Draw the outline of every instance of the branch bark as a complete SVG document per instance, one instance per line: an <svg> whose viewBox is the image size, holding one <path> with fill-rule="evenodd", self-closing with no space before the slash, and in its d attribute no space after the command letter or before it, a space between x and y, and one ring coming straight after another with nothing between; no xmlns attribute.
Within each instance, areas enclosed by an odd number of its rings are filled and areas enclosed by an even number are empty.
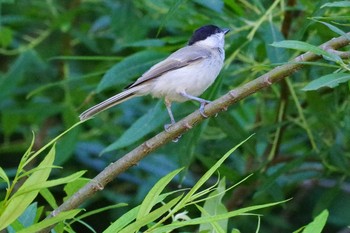
<svg viewBox="0 0 350 233"><path fill-rule="evenodd" d="M163 145L178 137L182 134L191 129L195 125L206 119L197 110L181 120L169 128L168 132L164 131L146 141L113 163L108 166L94 178L49 215L48 218L55 216L61 212L70 210L78 207L87 200L95 193L104 189L107 184L130 167L136 164L146 156ZM321 56L308 52L295 58L288 63L277 67L265 74L245 84L230 91L221 97L205 106L205 114L209 117L214 116L220 112L226 110L230 106L262 89L271 85L296 72L303 67L303 62L307 62L314 61L321 58ZM350 44L349 36L350 32L346 36L342 36L331 40L321 45L320 48L328 50L330 52L336 52L335 50ZM348 58L350 53L338 53L344 58ZM39 232L49 232L52 226Z"/></svg>

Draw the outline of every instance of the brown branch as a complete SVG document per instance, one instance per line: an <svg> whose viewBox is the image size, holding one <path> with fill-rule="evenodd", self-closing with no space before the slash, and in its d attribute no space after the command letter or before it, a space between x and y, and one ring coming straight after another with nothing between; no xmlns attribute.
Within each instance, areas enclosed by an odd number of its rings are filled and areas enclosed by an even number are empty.
<svg viewBox="0 0 350 233"><path fill-rule="evenodd" d="M48 218L56 215L63 211L67 211L79 207L85 201L98 191L100 191L111 181L130 167L136 164L146 156L158 148L183 134L197 124L206 119L197 110L172 126L167 132L164 131L146 141L128 153L124 156L108 166L100 173L49 215ZM294 73L303 67L302 62L313 61L322 58L310 52L307 52L297 57L287 64L279 66L267 73L245 84L230 91L218 99L206 105L205 114L209 117L214 116L218 113L226 109L230 106L264 88L269 86ZM337 49L348 45L350 42L346 37L343 36L333 39L320 46L320 48L328 48ZM41 231L42 232L49 232L52 227ZM350 32L346 35L350 35Z"/></svg>

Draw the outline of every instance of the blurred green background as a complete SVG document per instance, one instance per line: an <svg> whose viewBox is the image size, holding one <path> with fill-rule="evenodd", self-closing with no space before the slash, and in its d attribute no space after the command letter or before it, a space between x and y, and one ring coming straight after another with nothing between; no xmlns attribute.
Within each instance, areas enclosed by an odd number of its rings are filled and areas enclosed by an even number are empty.
<svg viewBox="0 0 350 233"><path fill-rule="evenodd" d="M195 29L206 24L212 24L232 29L226 37L226 63L217 81L202 97L213 100L233 88L251 80L298 55L296 51L272 47L270 43L286 39L303 41L317 46L339 35L321 22L326 22L344 31L349 32L350 8L323 5L330 1L291 0L287 1L251 0L140 0L136 1L110 0L99 1L1 0L0 35L0 165L10 177L14 175L16 167L35 133L35 151L76 122L82 111L120 91L154 64L185 44ZM84 220L99 233L119 216L135 205L139 204L156 181L179 166L187 168L168 188L189 187L228 150L253 133L256 135L234 153L219 170L221 177L225 176L227 184L231 185L253 173L247 181L227 193L223 199L228 210L291 198L285 205L263 210L260 232L291 232L308 223L324 209L329 209L330 215L324 232L349 232L350 206L349 192L350 140L350 117L349 82L336 87L306 92L301 89L311 81L335 71L341 67L331 61L321 60L317 63L309 63L286 82L278 83L241 101L216 117L208 119L187 133L176 143L169 143L120 176L82 206L88 211L111 204L126 202L131 206L105 212ZM162 101L147 96L130 100L99 115L73 130L58 142L55 164L63 168L53 170L52 177L58 178L82 170L88 170L84 177L92 178L108 165L147 139L162 131L169 119ZM229 220L230 228L236 228L243 232L254 232L258 221L255 217L243 216ZM197 109L197 103L174 104L173 111L178 120ZM59 188L52 190L58 203L62 202L64 193ZM85 227L77 223L74 227L81 233ZM0 183L0 198L4 195L4 186ZM45 206L44 201L38 197L38 202ZM33 161L33 166L41 161Z"/></svg>

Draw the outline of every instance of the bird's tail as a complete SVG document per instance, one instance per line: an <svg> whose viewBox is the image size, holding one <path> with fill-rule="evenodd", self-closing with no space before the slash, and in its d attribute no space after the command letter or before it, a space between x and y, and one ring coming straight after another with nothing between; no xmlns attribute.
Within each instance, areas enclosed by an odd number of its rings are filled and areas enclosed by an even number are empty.
<svg viewBox="0 0 350 233"><path fill-rule="evenodd" d="M85 111L79 116L81 121L89 118L103 111L112 107L129 99L138 95L135 93L137 92L139 88L130 88L118 94L113 96L102 102L90 108Z"/></svg>

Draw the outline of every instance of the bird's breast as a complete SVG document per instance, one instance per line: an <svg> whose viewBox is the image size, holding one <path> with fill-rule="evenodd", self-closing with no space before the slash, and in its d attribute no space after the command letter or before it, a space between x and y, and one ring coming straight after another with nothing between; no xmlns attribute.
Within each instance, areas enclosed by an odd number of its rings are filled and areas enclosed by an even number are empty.
<svg viewBox="0 0 350 233"><path fill-rule="evenodd" d="M219 73L223 65L223 58L221 58L221 54L217 54L218 57L211 57L201 60L200 61L178 69L170 71L166 73L154 80L152 90L151 92L152 96L159 98L166 98L170 101L185 102L187 99L180 95L181 92L185 92L190 95L194 96L198 96L202 94L215 80Z"/></svg>

